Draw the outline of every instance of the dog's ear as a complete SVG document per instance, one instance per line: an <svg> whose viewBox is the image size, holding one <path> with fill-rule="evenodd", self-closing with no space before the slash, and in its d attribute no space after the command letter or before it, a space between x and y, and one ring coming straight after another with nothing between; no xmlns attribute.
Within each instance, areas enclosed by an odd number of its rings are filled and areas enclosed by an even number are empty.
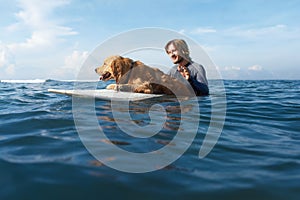
<svg viewBox="0 0 300 200"><path fill-rule="evenodd" d="M128 58L122 58L123 66L123 67L126 72L125 73L129 71L133 62L133 60Z"/></svg>
<svg viewBox="0 0 300 200"><path fill-rule="evenodd" d="M121 59L117 58L119 59L114 59L116 60L112 61L111 65L112 73L115 78L117 85L119 82L120 78L122 75L122 66Z"/></svg>
<svg viewBox="0 0 300 200"><path fill-rule="evenodd" d="M126 84L129 81L130 77L131 75L132 77L133 72L130 71L134 70L131 68L135 67L134 64L133 60L128 58L122 58L122 80L119 80L122 82Z"/></svg>
<svg viewBox="0 0 300 200"><path fill-rule="evenodd" d="M130 69L132 64L132 60L128 58L119 57L119 58L114 60L111 65L113 74L116 80L116 83L119 83L121 81L121 77L125 75Z"/></svg>

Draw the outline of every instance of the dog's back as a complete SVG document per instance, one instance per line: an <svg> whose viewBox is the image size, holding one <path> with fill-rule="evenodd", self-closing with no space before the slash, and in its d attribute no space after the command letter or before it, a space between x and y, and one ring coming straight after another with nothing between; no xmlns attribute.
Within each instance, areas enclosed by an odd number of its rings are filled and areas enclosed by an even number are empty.
<svg viewBox="0 0 300 200"><path fill-rule="evenodd" d="M138 92L143 90L143 86L146 89L150 89L153 91L150 93L160 94L164 94L184 96L191 96L192 92L188 87L187 83L185 83L170 76L166 74L159 69L150 67L139 61L136 61L135 64L130 71L127 72L125 76L122 77L120 83L123 84L131 84L136 86L137 90L134 92Z"/></svg>

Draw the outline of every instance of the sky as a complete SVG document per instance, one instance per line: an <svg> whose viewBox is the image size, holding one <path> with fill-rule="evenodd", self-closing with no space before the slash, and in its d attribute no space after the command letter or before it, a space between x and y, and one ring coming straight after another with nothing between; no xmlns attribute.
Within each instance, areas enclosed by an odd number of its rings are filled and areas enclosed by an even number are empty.
<svg viewBox="0 0 300 200"><path fill-rule="evenodd" d="M289 0L285 1L279 0L193 0L188 1L162 0L143 1L117 0L112 1L104 0L92 0L88 1L74 0L54 0L50 1L38 0L0 0L0 80L7 79L75 79L79 72L82 65L89 56L97 47L110 38L128 31L150 27L172 30L190 38L201 46L214 63L222 78L227 79L300 79L300 0ZM143 38L145 40L156 40L150 36ZM172 66L171 60L168 65Z"/></svg>

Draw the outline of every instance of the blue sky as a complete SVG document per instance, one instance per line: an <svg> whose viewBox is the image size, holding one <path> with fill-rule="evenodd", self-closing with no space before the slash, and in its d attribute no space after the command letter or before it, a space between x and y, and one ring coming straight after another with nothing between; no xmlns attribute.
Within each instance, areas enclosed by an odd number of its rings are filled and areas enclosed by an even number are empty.
<svg viewBox="0 0 300 200"><path fill-rule="evenodd" d="M230 0L226 1L218 0L163 1L159 0L146 1L104 0L81 1L77 0L55 0L51 1L35 0L1 0L0 15L0 79L74 79L83 62L97 46L113 36L134 29L146 27L155 27L169 29L183 34L200 44L216 65L222 77L228 79L300 79L300 60L299 56L300 48L300 0L279 1L253 0L249 1L237 0Z"/></svg>

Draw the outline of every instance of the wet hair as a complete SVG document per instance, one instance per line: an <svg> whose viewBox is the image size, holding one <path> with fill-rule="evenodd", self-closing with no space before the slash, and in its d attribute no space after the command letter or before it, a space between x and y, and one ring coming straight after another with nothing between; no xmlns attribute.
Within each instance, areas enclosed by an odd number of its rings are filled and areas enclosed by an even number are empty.
<svg viewBox="0 0 300 200"><path fill-rule="evenodd" d="M169 46L172 44L173 44L178 51L180 56L181 56L185 59L189 61L191 61L191 59L189 55L189 51L187 43L182 39L174 39L170 41L165 45L165 49L166 53L168 53L167 51Z"/></svg>

